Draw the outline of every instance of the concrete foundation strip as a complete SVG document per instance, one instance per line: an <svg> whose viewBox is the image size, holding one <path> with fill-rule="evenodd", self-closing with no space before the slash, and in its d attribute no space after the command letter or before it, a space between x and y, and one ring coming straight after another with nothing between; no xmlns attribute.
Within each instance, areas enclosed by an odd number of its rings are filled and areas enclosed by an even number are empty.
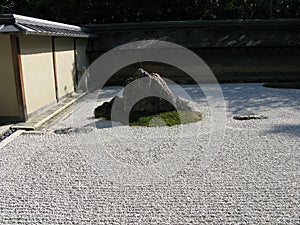
<svg viewBox="0 0 300 225"><path fill-rule="evenodd" d="M84 93L79 96L66 104L46 117L33 125L32 126L28 125L13 125L12 128L15 129L33 130L35 130L48 121L60 113L64 110L71 106L73 104L78 100L83 97L86 93Z"/></svg>
<svg viewBox="0 0 300 225"><path fill-rule="evenodd" d="M11 126L12 125L4 125L6 126L1 126L0 129L0 136L4 135L4 134L10 130Z"/></svg>

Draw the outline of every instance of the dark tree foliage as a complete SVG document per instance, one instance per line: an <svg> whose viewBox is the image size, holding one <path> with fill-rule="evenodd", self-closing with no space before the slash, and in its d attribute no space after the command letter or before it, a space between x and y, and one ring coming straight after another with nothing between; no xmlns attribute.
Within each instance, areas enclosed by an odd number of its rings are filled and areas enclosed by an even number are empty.
<svg viewBox="0 0 300 225"><path fill-rule="evenodd" d="M182 20L217 19L248 19L291 18L300 18L300 0L59 0L0 0L0 13L13 13L62 22L74 24L93 23L139 22L144 21L159 21Z"/></svg>

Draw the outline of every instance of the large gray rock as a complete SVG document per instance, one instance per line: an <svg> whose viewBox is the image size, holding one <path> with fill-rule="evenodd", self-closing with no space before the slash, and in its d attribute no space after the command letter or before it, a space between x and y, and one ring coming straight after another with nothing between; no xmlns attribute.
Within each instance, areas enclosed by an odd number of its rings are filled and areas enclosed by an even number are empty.
<svg viewBox="0 0 300 225"><path fill-rule="evenodd" d="M124 107L124 111L127 111L131 109L131 111L141 112L158 113L163 112L170 111L174 110L174 97L166 82L162 79L160 75L156 73L149 73L140 67L137 72L133 76L126 81L126 86L123 91ZM142 96L146 96L146 98L142 98ZM141 100L137 102L137 100ZM169 104L166 103L169 102Z"/></svg>
<svg viewBox="0 0 300 225"><path fill-rule="evenodd" d="M156 73L149 73L141 68L140 67L136 73L133 76L126 80L125 86L122 97L117 97L113 98L110 102L106 102L99 106L95 109L94 114L96 118L103 117L107 119L111 119L111 113L113 104L117 103L118 114L126 114L126 112L137 113L148 115L171 111L175 110L175 106L174 97L166 82L162 79L160 75Z"/></svg>

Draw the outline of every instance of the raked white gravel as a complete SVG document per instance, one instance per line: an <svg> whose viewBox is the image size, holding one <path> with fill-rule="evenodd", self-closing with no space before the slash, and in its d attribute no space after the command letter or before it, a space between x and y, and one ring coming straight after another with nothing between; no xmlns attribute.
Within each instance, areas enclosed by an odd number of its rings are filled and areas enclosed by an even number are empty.
<svg viewBox="0 0 300 225"><path fill-rule="evenodd" d="M116 90L111 88L100 94L90 94L60 116L43 127L42 133L25 133L0 149L0 224L20 223L25 224L63 224L67 223L84 224L251 224L299 224L300 198L299 200L300 132L300 90L272 89L265 88L260 84L222 84L222 88L227 106L225 136L218 153L207 168L202 167L204 152L209 151L207 143L210 137L210 109L205 98L199 89L193 85L182 86L200 105L200 110L205 113L204 121L183 126L156 128L128 127L111 127L108 121L96 121L93 117L93 109L106 99L112 98ZM106 172L99 170L89 159L90 149L96 147L106 152L122 163L134 166L144 166L157 164L179 150L193 148L193 155L179 171L170 175L160 183L138 186L124 186L109 179ZM263 120L236 121L232 119L233 115L252 113L269 117ZM80 128L69 134L55 134L54 130L68 127Z"/></svg>

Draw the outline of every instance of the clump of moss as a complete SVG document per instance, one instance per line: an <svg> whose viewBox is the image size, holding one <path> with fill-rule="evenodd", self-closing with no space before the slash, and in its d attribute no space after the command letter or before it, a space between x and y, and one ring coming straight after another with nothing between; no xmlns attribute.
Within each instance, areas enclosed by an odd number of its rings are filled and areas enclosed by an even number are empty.
<svg viewBox="0 0 300 225"><path fill-rule="evenodd" d="M185 124L192 123L202 120L203 116L202 113L194 111L177 111L175 110L173 111L161 113L154 115L140 115L136 114L134 115L130 115L130 126L149 126L147 127L154 126L172 126L181 124Z"/></svg>
<svg viewBox="0 0 300 225"><path fill-rule="evenodd" d="M300 82L269 82L271 83L266 83L263 85L264 87L273 88L279 88L294 89L300 89Z"/></svg>

